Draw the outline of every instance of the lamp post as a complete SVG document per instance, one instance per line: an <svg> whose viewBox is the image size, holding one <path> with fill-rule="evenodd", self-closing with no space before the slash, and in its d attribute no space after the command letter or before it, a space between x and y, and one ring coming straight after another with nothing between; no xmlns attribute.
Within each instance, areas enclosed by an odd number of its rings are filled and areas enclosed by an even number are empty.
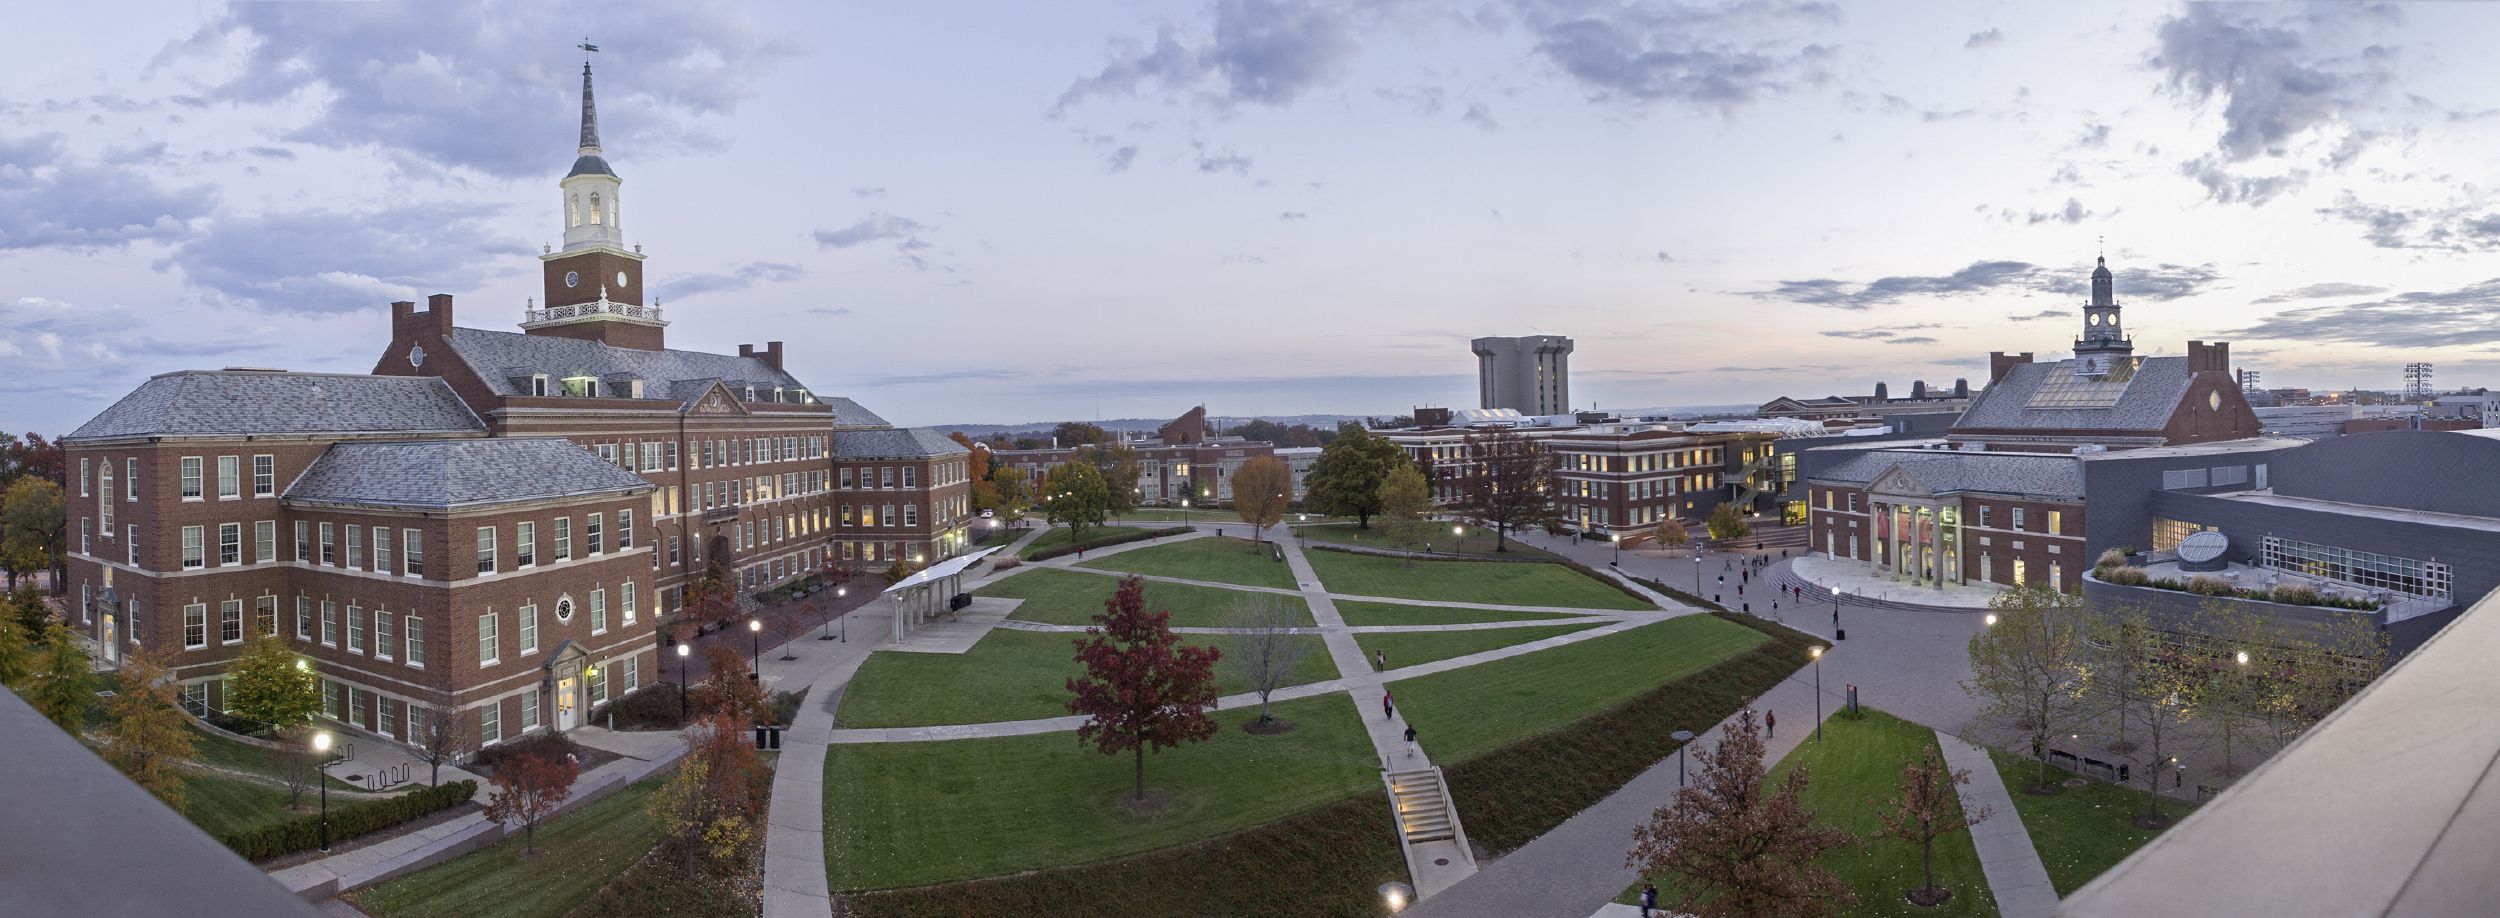
<svg viewBox="0 0 2500 918"><path fill-rule="evenodd" d="M689 716L687 695L689 690L688 683L689 676L687 659L690 653L689 643L677 642L672 638L679 663L680 683L681 721Z"/></svg>
<svg viewBox="0 0 2500 918"><path fill-rule="evenodd" d="M760 632L762 628L760 617L750 617L749 626L751 637L751 668L760 680Z"/></svg>
<svg viewBox="0 0 2500 918"><path fill-rule="evenodd" d="M1191 505L1191 500L1185 496L1181 502L1184 512L1184 523L1185 527L1191 525L1191 515L1190 511Z"/></svg>
<svg viewBox="0 0 2500 918"><path fill-rule="evenodd" d="M1823 737L1822 714L1822 708L1823 698L1820 680L1820 658L1823 654L1823 648L1819 646L1811 647L1809 652L1814 664L1815 672L1815 693L1817 718L1816 741L1821 742Z"/></svg>
<svg viewBox="0 0 2500 918"><path fill-rule="evenodd" d="M1671 738L1678 742L1679 778L1679 787L1685 786L1686 780L1685 748L1694 738L1694 734L1688 730L1678 730L1671 733Z"/></svg>
<svg viewBox="0 0 2500 918"><path fill-rule="evenodd" d="M1620 533L1610 533L1610 541L1613 545L1613 559L1609 565L1619 567L1621 535Z"/></svg>
<svg viewBox="0 0 2500 918"><path fill-rule="evenodd" d="M332 735L326 731L317 731L312 739L312 747L317 757L315 765L321 789L321 805L319 850L326 854L329 850L329 824L327 820L326 796L328 754L332 744Z"/></svg>
<svg viewBox="0 0 2500 918"><path fill-rule="evenodd" d="M1836 640L1845 640L1845 633L1840 624L1840 603L1841 591L1838 586L1832 586L1831 590L1833 599L1833 627Z"/></svg>
<svg viewBox="0 0 2500 918"><path fill-rule="evenodd" d="M1695 587L1693 592L1697 601L1702 588L1701 571L1703 558L1697 547L1692 558L1695 564Z"/></svg>
<svg viewBox="0 0 2500 918"><path fill-rule="evenodd" d="M847 610L839 617L841 622L841 635L839 640L843 643L847 643ZM837 585L837 601L847 596L847 585Z"/></svg>
<svg viewBox="0 0 2500 918"><path fill-rule="evenodd" d="M1455 525L1452 527L1453 539L1453 554L1463 554L1463 526Z"/></svg>

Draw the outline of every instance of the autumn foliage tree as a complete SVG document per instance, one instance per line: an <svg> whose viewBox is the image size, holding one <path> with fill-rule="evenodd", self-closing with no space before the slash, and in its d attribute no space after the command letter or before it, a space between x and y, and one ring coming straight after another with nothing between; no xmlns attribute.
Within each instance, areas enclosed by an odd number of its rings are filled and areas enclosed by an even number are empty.
<svg viewBox="0 0 2500 918"><path fill-rule="evenodd" d="M700 631L713 626L736 622L741 616L735 588L726 578L706 576L685 586L682 602L682 616Z"/></svg>
<svg viewBox="0 0 2500 918"><path fill-rule="evenodd" d="M1052 467L1042 486L1045 492L1039 502L1050 523L1069 527L1071 542L1083 544L1085 527L1102 525L1110 511L1109 492L1104 480L1094 466L1080 462L1065 462Z"/></svg>
<svg viewBox="0 0 2500 918"><path fill-rule="evenodd" d="M736 651L730 642L716 641L700 648L707 667L707 675L692 689L691 703L699 712L726 714L739 724L759 723L768 720L771 708L758 680L750 678L747 656Z"/></svg>
<svg viewBox="0 0 2500 918"><path fill-rule="evenodd" d="M559 758L525 755L506 759L496 766L490 778L494 791L484 812L485 817L500 826L521 825L525 831L525 856L534 855L534 828L541 821L555 812L570 795L572 787L580 772L579 762L571 757Z"/></svg>
<svg viewBox="0 0 2500 918"><path fill-rule="evenodd" d="M1705 520L1705 526L1711 538L1720 542L1744 538L1751 534L1752 528L1742 512L1733 503L1723 503L1713 510Z"/></svg>
<svg viewBox="0 0 2500 918"><path fill-rule="evenodd" d="M681 848L687 872L692 875L703 860L716 866L736 864L755 838L756 821L769 795L770 779L737 720L717 714L704 718L682 736L689 751L670 780L648 798L644 808L664 837L675 839Z"/></svg>
<svg viewBox="0 0 2500 918"><path fill-rule="evenodd" d="M1085 666L1086 675L1068 680L1065 688L1076 696L1067 704L1070 712L1090 717L1078 730L1078 738L1104 754L1135 753L1135 799L1145 800L1145 755L1150 746L1157 750L1212 738L1218 726L1210 714L1219 695L1213 670L1222 653L1217 648L1182 645L1169 626L1169 611L1146 611L1142 577L1126 577L1076 645L1076 661Z"/></svg>
<svg viewBox="0 0 2500 918"><path fill-rule="evenodd" d="M152 644L131 650L124 658L119 688L101 704L110 724L102 756L137 784L151 792L179 812L186 809L183 775L177 764L194 754L194 741L183 716L177 709L176 687L164 662L165 653Z"/></svg>
<svg viewBox="0 0 2500 918"><path fill-rule="evenodd" d="M1798 799L1811 780L1806 767L1792 768L1778 786L1764 793L1764 747L1755 713L1748 706L1723 733L1715 748L1696 751L1697 777L1635 830L1635 844L1625 864L1645 878L1672 876L1679 897L1670 910L1705 918L1794 918L1827 915L1856 901L1849 885L1818 863L1825 852L1856 842L1847 831L1819 824Z"/></svg>
<svg viewBox="0 0 2500 918"><path fill-rule="evenodd" d="M1497 535L1496 551L1507 551L1507 533L1542 527L1558 519L1553 498L1557 490L1553 455L1535 440L1510 430L1497 429L1466 435L1457 472L1460 500L1457 509L1479 525L1494 529Z"/></svg>
<svg viewBox="0 0 2500 918"><path fill-rule="evenodd" d="M1239 517L1254 528L1254 538L1259 537L1265 529L1281 521L1291 500L1292 472L1286 460L1273 456L1262 456L1247 460L1235 471L1232 478L1233 501Z"/></svg>
<svg viewBox="0 0 2500 918"><path fill-rule="evenodd" d="M2036 586L2017 586L1990 599L1995 623L1972 637L1967 646L1973 674L1962 686L1966 693L1985 702L1967 739L1979 743L1984 729L2004 732L2025 739L2038 765L2032 793L2050 793L2056 790L2047 773L2046 751L2053 738L2068 733L2083 717L2079 695L2085 682L2084 634L2089 621L2078 596Z"/></svg>
<svg viewBox="0 0 2500 918"><path fill-rule="evenodd" d="M225 707L229 714L273 727L305 723L321 711L322 697L319 678L289 646L289 639L279 633L265 633L252 639L229 671Z"/></svg>
<svg viewBox="0 0 2500 918"><path fill-rule="evenodd" d="M1956 786L1969 783L1969 769L1946 769L1936 746L1924 746L1922 758L1905 766L1896 797L1890 801L1870 799L1869 806L1878 812L1883 828L1878 837L1896 838L1918 846L1922 854L1923 886L1908 892L1911 902L1922 907L1934 907L1948 900L1953 892L1937 885L1932 866L1932 848L1936 840L1976 824L1994 815L1992 807L1982 806L1976 811L1961 810Z"/></svg>
<svg viewBox="0 0 2500 918"><path fill-rule="evenodd" d="M97 681L87 652L64 623L53 621L48 624L43 650L35 659L32 672L20 687L19 694L48 719L73 736L79 735L86 712L93 702Z"/></svg>

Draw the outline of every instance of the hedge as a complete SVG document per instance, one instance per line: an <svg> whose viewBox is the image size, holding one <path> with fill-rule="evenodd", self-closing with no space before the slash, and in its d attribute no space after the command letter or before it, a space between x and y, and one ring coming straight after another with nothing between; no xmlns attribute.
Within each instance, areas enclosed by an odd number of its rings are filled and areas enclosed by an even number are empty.
<svg viewBox="0 0 2500 918"><path fill-rule="evenodd" d="M1667 683L1610 710L1578 720L1546 734L1517 742L1443 770L1471 841L1498 856L1525 844L1612 794L1655 763L1673 754L1678 744L1669 735L1678 728L1702 732L1738 711L1809 662L1806 648L1824 643L1815 637L1748 616L1712 612L1721 618L1769 634L1772 640L1700 672Z"/></svg>
<svg viewBox="0 0 2500 918"><path fill-rule="evenodd" d="M477 793L476 781L465 780L419 789L395 797L343 804L332 808L329 815L332 843L405 823L467 802ZM247 859L259 862L321 846L321 815L307 814L251 830L223 835L219 841Z"/></svg>
<svg viewBox="0 0 2500 918"><path fill-rule="evenodd" d="M1165 536L1186 535L1196 531L1191 526L1175 526L1135 533L1130 533L1081 544L1058 546L1034 552L1024 561L1040 561L1076 553L1084 550L1148 540Z"/></svg>

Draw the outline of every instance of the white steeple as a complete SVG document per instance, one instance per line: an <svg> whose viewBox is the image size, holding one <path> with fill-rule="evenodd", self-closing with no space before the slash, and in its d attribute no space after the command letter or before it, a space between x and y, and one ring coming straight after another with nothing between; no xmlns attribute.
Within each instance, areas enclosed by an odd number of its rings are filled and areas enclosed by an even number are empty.
<svg viewBox="0 0 2500 918"><path fill-rule="evenodd" d="M585 61L583 77L581 130L576 162L560 186L563 194L565 251L602 246L621 250L625 248L621 227L621 180L603 158L598 135L590 64Z"/></svg>

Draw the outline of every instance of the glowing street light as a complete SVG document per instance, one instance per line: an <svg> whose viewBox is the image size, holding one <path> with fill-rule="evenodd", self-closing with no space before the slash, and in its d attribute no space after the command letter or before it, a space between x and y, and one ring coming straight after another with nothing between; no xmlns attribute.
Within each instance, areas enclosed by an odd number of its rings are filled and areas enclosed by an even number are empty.
<svg viewBox="0 0 2500 918"><path fill-rule="evenodd" d="M321 806L319 850L326 854L329 850L329 825L327 817L326 801L328 753L332 747L333 739L329 731L317 731L312 738L312 747L316 755L316 771L320 775L321 793Z"/></svg>
<svg viewBox="0 0 2500 918"><path fill-rule="evenodd" d="M1815 691L1817 718L1816 741L1821 742L1823 737L1822 716L1822 708L1823 698L1820 679L1820 659L1823 654L1823 648L1819 646L1810 647L1809 654L1813 661L1815 669Z"/></svg>

